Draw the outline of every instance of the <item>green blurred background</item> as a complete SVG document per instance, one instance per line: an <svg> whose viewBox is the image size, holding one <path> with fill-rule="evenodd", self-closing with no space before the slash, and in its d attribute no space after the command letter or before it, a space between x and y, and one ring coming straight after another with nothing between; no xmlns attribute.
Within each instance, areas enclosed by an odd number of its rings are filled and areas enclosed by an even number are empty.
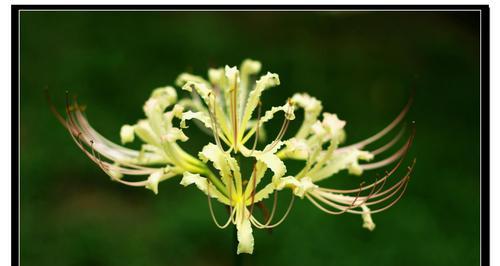
<svg viewBox="0 0 500 266"><path fill-rule="evenodd" d="M56 105L63 111L65 90L79 96L79 101L87 105L87 115L93 126L105 136L118 143L120 126L143 117L142 105L155 87L173 84L177 75L185 70L204 76L209 66L238 65L247 57L263 62L263 72L270 71L280 74L281 86L264 93L265 106L281 104L295 92L305 91L323 101L324 110L336 113L347 122L347 143L358 141L378 131L395 117L410 96L411 87L416 89L415 103L408 117L417 123L417 138L409 156L418 158L416 169L405 196L395 207L373 217L378 227L372 232L363 229L361 218L355 215L330 216L320 211L306 200L298 201L285 223L271 232L255 229L255 255L242 257L245 265L479 265L480 182L479 175L479 138L480 78L479 13L469 12L36 12L24 11L21 17L21 263L28 265L233 265L232 229L220 230L211 222L205 197L194 187L184 188L179 185L180 178L161 183L159 196L144 188L130 188L111 181L73 144L69 135L50 112L42 91L48 87ZM184 146L194 154L209 138L197 130L190 130L191 140ZM333 186L346 183L357 186L361 178L342 173L324 183ZM288 201L288 196L281 196L282 203Z"/></svg>

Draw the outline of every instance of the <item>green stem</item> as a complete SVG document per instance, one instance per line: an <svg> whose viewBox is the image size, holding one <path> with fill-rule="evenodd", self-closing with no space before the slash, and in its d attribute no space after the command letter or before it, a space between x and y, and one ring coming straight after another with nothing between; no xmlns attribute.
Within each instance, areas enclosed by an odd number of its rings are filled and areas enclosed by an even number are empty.
<svg viewBox="0 0 500 266"><path fill-rule="evenodd" d="M208 169L206 169L206 173L208 178L209 178L210 182L212 182L218 190L226 196L228 196L228 194L223 183Z"/></svg>

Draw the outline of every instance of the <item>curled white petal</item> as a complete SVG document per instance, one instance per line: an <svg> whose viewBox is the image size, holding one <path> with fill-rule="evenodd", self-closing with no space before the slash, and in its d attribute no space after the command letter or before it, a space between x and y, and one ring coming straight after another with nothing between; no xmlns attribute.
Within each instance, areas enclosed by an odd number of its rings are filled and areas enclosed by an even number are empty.
<svg viewBox="0 0 500 266"><path fill-rule="evenodd" d="M148 177L146 186L145 186L146 188L151 190L156 194L158 194L158 185L164 173L164 171L162 168L161 170L153 173Z"/></svg>
<svg viewBox="0 0 500 266"><path fill-rule="evenodd" d="M163 110L167 107L173 105L177 100L177 95L176 91L173 87L169 86L165 86L167 87L161 87L154 90L153 91L150 97L151 98L158 100L161 109Z"/></svg>
<svg viewBox="0 0 500 266"><path fill-rule="evenodd" d="M193 89L197 92L207 105L209 105L210 101L209 95L210 96L212 92L212 90L207 83L200 83L191 81L187 81L182 87L182 89L191 92L193 91Z"/></svg>
<svg viewBox="0 0 500 266"><path fill-rule="evenodd" d="M215 186L210 183L210 191L207 190L208 184L207 179L198 174L194 174L189 172L185 172L181 181L180 184L186 187L192 184L195 184L197 188L206 194L213 198L215 198L221 202L225 204L229 204L229 200L217 190Z"/></svg>
<svg viewBox="0 0 500 266"><path fill-rule="evenodd" d="M213 84L220 86L221 86L225 79L225 75L224 74L225 72L223 68L216 68L218 69L211 68L208 72L209 81Z"/></svg>
<svg viewBox="0 0 500 266"><path fill-rule="evenodd" d="M304 116L304 120L300 128L295 136L297 138L306 138L311 131L311 125L315 123L322 109L322 105L320 101L315 98L310 96L307 93L293 94L292 101L293 103L304 109L305 114Z"/></svg>
<svg viewBox="0 0 500 266"><path fill-rule="evenodd" d="M206 128L210 128L212 127L211 123L210 118L206 113L202 112L196 112L189 111L182 113L181 120L180 124L181 128L187 128L186 121L187 120L197 119L199 121L203 123L203 124Z"/></svg>
<svg viewBox="0 0 500 266"><path fill-rule="evenodd" d="M352 148L339 153L333 153L330 158L326 161L325 165L313 173L310 173L311 178L316 182L323 179L331 176L337 173L342 170L347 169L350 174L358 175L362 174L363 169L359 166L359 160L370 160L374 157L371 153L357 149Z"/></svg>
<svg viewBox="0 0 500 266"><path fill-rule="evenodd" d="M249 75L258 73L261 69L261 63L258 61L250 59L246 59L242 62L241 67L242 76L243 75Z"/></svg>
<svg viewBox="0 0 500 266"><path fill-rule="evenodd" d="M150 144L157 145L161 142L159 138L153 131L148 121L146 120L141 120L135 125L134 130L136 134L139 138L145 142Z"/></svg>
<svg viewBox="0 0 500 266"><path fill-rule="evenodd" d="M180 87L184 86L186 83L191 82L208 84L208 82L206 80L199 76L194 75L187 73L181 73L176 80L176 85Z"/></svg>
<svg viewBox="0 0 500 266"><path fill-rule="evenodd" d="M363 223L363 228L365 228L371 231L373 231L375 228L375 224L372 219L370 210L364 203L361 207L363 211L362 215Z"/></svg>
<svg viewBox="0 0 500 266"><path fill-rule="evenodd" d="M238 67L230 67L226 65L225 68L225 76L230 86L233 86L233 84L237 84L239 81L239 72L237 68Z"/></svg>
<svg viewBox="0 0 500 266"><path fill-rule="evenodd" d="M311 150L306 140L298 138L292 138L285 141L286 148L284 149L284 153L283 155L288 158L305 160L310 152Z"/></svg>
<svg viewBox="0 0 500 266"><path fill-rule="evenodd" d="M251 117L253 112L257 106L260 100L261 95L263 91L271 87L276 86L280 84L279 78L277 74L273 74L268 72L267 74L263 76L257 81L254 89L249 93L247 102L244 109L243 116L241 120L242 128L246 128L246 126ZM244 134L240 131L240 135Z"/></svg>
<svg viewBox="0 0 500 266"><path fill-rule="evenodd" d="M250 221L247 217L247 215L244 215L242 222L237 224L237 235L238 241L237 254L246 253L251 254L253 253L254 245L254 239L252 231L252 227Z"/></svg>
<svg viewBox="0 0 500 266"><path fill-rule="evenodd" d="M324 113L323 114L323 119L322 123L326 131L329 135L329 139L331 139L335 140L339 143L343 142L345 138L345 133L343 129L346 123L344 120L340 120L337 116L336 114Z"/></svg>
<svg viewBox="0 0 500 266"><path fill-rule="evenodd" d="M252 89L253 85L250 80L252 75L259 73L261 68L261 62L249 59L245 59L240 67L241 71L240 78L240 84L238 94L238 102L239 100L238 113L240 117L242 117L248 95L248 90Z"/></svg>
<svg viewBox="0 0 500 266"><path fill-rule="evenodd" d="M234 172L231 173L232 168L230 167L232 166L228 161L235 158L231 158L230 155L223 151L216 145L211 142L203 147L202 151L198 154L200 159L204 162L211 161L215 169L219 170L220 175L225 185L233 187L233 175L236 176Z"/></svg>
<svg viewBox="0 0 500 266"><path fill-rule="evenodd" d="M182 141L183 142L187 141L189 139L184 133L181 129L173 127L168 130L167 133L162 136L162 140L165 141L170 142L174 142L178 140Z"/></svg>
<svg viewBox="0 0 500 266"><path fill-rule="evenodd" d="M306 195L305 194L317 188L318 188L309 177L304 177L298 180L295 177L291 176L286 176L288 177L281 178L279 184L278 184L276 189L281 190L286 187L287 187L291 188L294 194L299 197L302 198Z"/></svg>

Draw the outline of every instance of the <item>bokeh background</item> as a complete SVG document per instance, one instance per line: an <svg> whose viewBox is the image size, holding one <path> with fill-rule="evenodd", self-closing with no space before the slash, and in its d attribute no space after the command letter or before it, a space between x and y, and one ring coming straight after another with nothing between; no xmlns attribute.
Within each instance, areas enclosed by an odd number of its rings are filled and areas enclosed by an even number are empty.
<svg viewBox="0 0 500 266"><path fill-rule="evenodd" d="M239 65L244 58L259 59L263 64L263 72L271 71L280 74L281 85L263 94L265 106L281 104L295 92L305 91L323 101L325 111L334 112L347 121L347 144L363 139L380 130L400 112L414 87L415 101L407 120L416 120L417 138L409 156L418 158L414 174L405 196L395 207L373 217L378 227L372 232L363 229L361 218L355 215L330 216L320 211L306 200L298 201L285 223L272 231L255 230L255 255L242 257L244 265L479 265L480 179L479 175L480 43L479 12L35 12L25 11L20 14L21 84L21 260L23 265L230 265L234 263L233 229L220 230L211 221L205 196L193 187L185 188L179 185L179 178L160 184L160 192L157 196L147 189L126 187L112 181L78 150L67 133L50 112L42 91L48 88L58 109L63 111L65 90L78 95L80 102L86 104L88 119L103 135L118 143L120 126L143 117L142 106L153 88L174 83L176 76L184 70L205 76L208 66ZM356 177L342 173L327 181L326 185L356 184L379 171ZM183 146L194 154L209 138L199 131L191 130L191 140ZM274 124L277 129L281 124L281 118ZM287 196L281 196L282 203L288 201Z"/></svg>

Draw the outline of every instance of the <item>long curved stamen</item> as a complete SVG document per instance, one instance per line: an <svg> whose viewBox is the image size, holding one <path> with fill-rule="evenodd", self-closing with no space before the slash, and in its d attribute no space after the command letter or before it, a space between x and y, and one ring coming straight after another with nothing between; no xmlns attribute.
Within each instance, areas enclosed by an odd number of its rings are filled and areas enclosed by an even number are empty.
<svg viewBox="0 0 500 266"><path fill-rule="evenodd" d="M268 148L263 151L264 153L269 151L273 149L281 140L285 134L287 129L290 122L285 112L285 117L281 128L276 138ZM290 112L291 107L290 106L288 112Z"/></svg>
<svg viewBox="0 0 500 266"><path fill-rule="evenodd" d="M261 103L259 100L258 105L258 113L255 132L255 137L254 142L250 153L250 157L252 155L254 151L255 151L259 136L260 123L261 117Z"/></svg>
<svg viewBox="0 0 500 266"><path fill-rule="evenodd" d="M210 106L208 106L208 111L212 126L212 129L215 141L220 150L224 152L224 150L221 144L218 132L218 125L215 114L212 112L215 112L215 106L216 102L215 95L211 93L209 93L209 99L211 95L212 97L213 95L213 100L212 107Z"/></svg>
<svg viewBox="0 0 500 266"><path fill-rule="evenodd" d="M385 201L393 196L398 192L401 191L398 197L390 203L382 208L370 211L370 213L377 213L385 210L397 203L404 193L408 184L413 167L409 167L407 175L399 182L389 189L378 195L373 197L374 198L378 197L392 190L396 187L398 188L394 192L387 196L382 199L378 200L374 202L368 202L364 205L373 205ZM341 203L336 203L331 200L328 200L322 197L318 197L319 200L328 205L335 208L341 209L346 207L339 204ZM362 211L353 210L349 210L346 212L357 214L363 214ZM321 209L325 211L324 207L321 207L316 203L312 200L313 203Z"/></svg>
<svg viewBox="0 0 500 266"><path fill-rule="evenodd" d="M95 156L94 152L91 154L84 148L80 138L81 134L78 134L78 136L71 135L73 139L75 142L88 157L101 168L101 170L113 179L123 184L131 186L139 187L144 186L147 184L147 180L143 181L138 181L132 182L114 178L113 177L109 172L110 165L107 163L103 162L98 158ZM141 175L147 174L149 173L141 173Z"/></svg>
<svg viewBox="0 0 500 266"><path fill-rule="evenodd" d="M115 178L109 173L110 170L118 172L122 174L129 175L146 175L151 174L155 171L158 171L158 169L150 168L153 170L147 170L129 169L117 166L104 161L102 159L99 152L96 152L94 148L94 141L90 139L90 148L92 152L90 158L109 176L114 180L127 185L134 186L143 186L147 184L147 180L141 181L127 181ZM84 150L87 155L90 155L86 149L84 149L80 137L81 133L77 137L80 147Z"/></svg>
<svg viewBox="0 0 500 266"><path fill-rule="evenodd" d="M357 207L366 203L366 205L372 205L377 203L382 202L393 196L403 185L403 183L407 181L407 174L405 177L395 184L388 189L384 190L383 192L379 193L380 189L378 189L377 193L372 194L375 187L373 187L371 192L368 196L364 197L362 202L354 205ZM342 197L343 195L339 194L335 195L324 191L319 191L317 194L327 200L336 204L334 207L338 206L347 207L341 204L349 204L350 200ZM390 195L376 201L372 201L367 204L368 200L380 197L390 192L393 191Z"/></svg>
<svg viewBox="0 0 500 266"><path fill-rule="evenodd" d="M405 192L408 184L409 182L410 176L408 176L407 180L408 181L404 183L404 186L401 192L397 198L389 204L384 207L383 208L370 211L371 214L378 213L384 211L388 209L394 205L401 199Z"/></svg>
<svg viewBox="0 0 500 266"><path fill-rule="evenodd" d="M371 199L373 195L377 193L384 187L385 183L385 181L377 190L377 192L374 192L376 187L375 185L370 192L364 199L361 203L357 204L354 203L356 203L358 198L361 191L361 189L356 196L356 197L351 203L349 207L349 209L355 208L360 206L364 204L369 200Z"/></svg>
<svg viewBox="0 0 500 266"><path fill-rule="evenodd" d="M84 143L88 145L92 150L92 156L90 157L97 159L96 163L105 164L106 168L111 166L123 174L132 175L143 175L150 174L153 172L158 170L157 168L143 167L134 164L130 164L125 162L121 162L120 165L131 167L133 169L115 166L107 162L104 162L101 158L101 154L99 151L95 151L94 147L96 142L93 140L88 141L84 139ZM85 151L86 151L81 140L82 132L79 132L77 138L79 143L78 147ZM88 142L91 144L89 146Z"/></svg>
<svg viewBox="0 0 500 266"><path fill-rule="evenodd" d="M94 141L92 140L90 140L91 145L90 145L93 156L97 158L99 162L99 163L101 166L101 168L105 168L104 167L102 163L102 160L99 154L100 153L96 153L99 155L97 157L94 149L93 147L94 143Z"/></svg>
<svg viewBox="0 0 500 266"><path fill-rule="evenodd" d="M71 110L72 107L70 103L69 97L69 93L70 92L66 91L66 96L65 98L66 102L65 109L67 117L67 119L66 123L71 129L70 133L75 134L73 131L74 129L76 133L79 133L80 131L75 122L72 115Z"/></svg>
<svg viewBox="0 0 500 266"><path fill-rule="evenodd" d="M406 155L414 139L415 133L415 126L412 122L412 132L405 145L392 155L385 159L381 161L373 163L367 164L362 164L360 165L363 170L369 170L379 168L387 165L395 161L405 155Z"/></svg>
<svg viewBox="0 0 500 266"><path fill-rule="evenodd" d="M138 169L130 169L117 166L104 161L101 157L100 153L95 151L94 146L95 141L91 140L90 141L91 145L90 146L92 153L93 157L97 158L98 162L103 170L108 170L106 171L112 170L120 172L121 174L132 175L145 175L153 173L154 171L158 171L158 169L154 168L148 168L151 170L146 170L146 171Z"/></svg>
<svg viewBox="0 0 500 266"><path fill-rule="evenodd" d="M337 215L343 214L343 213L347 212L352 209L360 206L366 203L372 196L376 187L377 186L373 186L372 189L368 195L364 197L361 203L357 204L356 203L358 200L361 192L362 190L363 184L362 182L355 198L351 201L349 206L343 206L337 209L341 211L337 211L329 210L322 206L318 203L312 198L308 196L308 199L315 205L322 210L330 214ZM330 202L332 201L325 197L329 195L328 194L326 195L322 194L321 190L318 195L318 193L312 193L311 195L316 198L330 206L332 206L329 204L325 202ZM385 181L380 188L376 191L378 191L382 188L385 183ZM349 204L346 199L347 204Z"/></svg>
<svg viewBox="0 0 500 266"><path fill-rule="evenodd" d="M344 213L353 207L354 207L354 205L358 199L360 195L361 191L361 186L363 185L360 185L360 189L359 189L357 194L356 196L349 206L344 209L342 209L339 211L338 212L329 210L328 213L330 214L339 215ZM320 198L322 199L319 199L323 201L324 199L315 193L310 194L314 197Z"/></svg>
<svg viewBox="0 0 500 266"><path fill-rule="evenodd" d="M69 101L69 96L67 91L66 93L66 112L68 117L66 121L66 125L69 131L71 136L79 148L93 161L105 172L107 173L107 169L103 167L102 163L101 162L95 155L88 152L85 148L81 141L81 137L82 133L73 119L73 117L71 113L71 107ZM89 143L93 143L92 139ZM86 139L84 143L87 143Z"/></svg>
<svg viewBox="0 0 500 266"><path fill-rule="evenodd" d="M402 147L396 152L390 156L380 161L372 163L366 164L360 164L360 167L364 170L370 170L380 168L387 165L392 163L402 157L403 155L407 150L407 145L405 145Z"/></svg>
<svg viewBox="0 0 500 266"><path fill-rule="evenodd" d="M232 189L233 185L231 181L228 185L229 189L228 187L229 206L230 212L231 214L233 211L233 200ZM231 221L234 223L236 223L236 216L235 214L232 218L231 216Z"/></svg>
<svg viewBox="0 0 500 266"><path fill-rule="evenodd" d="M384 182L397 171L402 164L406 156L408 151L411 146L412 145L415 134L415 130L413 127L412 133L405 145L405 152L401 155L400 159L396 165L388 172L387 171L383 178L369 185L363 187L362 190L365 190L377 185L380 183ZM353 193L357 191L356 189L347 189L349 190L342 189L320 188L320 190L328 192L340 193L344 194L347 193Z"/></svg>
<svg viewBox="0 0 500 266"><path fill-rule="evenodd" d="M379 209L371 210L370 212L371 214L378 213L384 211L388 209L397 203L401 198L406 190L407 186L409 182L410 176L409 176L405 178L406 182L405 181L403 186L402 184L402 188L398 189L398 191L401 190L401 191L397 198L387 205ZM351 210L348 212L352 213L357 214L363 214L363 212L362 211Z"/></svg>
<svg viewBox="0 0 500 266"><path fill-rule="evenodd" d="M406 128L407 127L403 126L396 136L389 142L383 146L371 152L373 155L377 155L382 153L390 148L396 143L400 140L406 130Z"/></svg>
<svg viewBox="0 0 500 266"><path fill-rule="evenodd" d="M48 89L45 89L44 91L44 95L51 111L55 116L62 125L63 123L63 126L67 127L66 122L66 121L64 118L57 110L51 99Z"/></svg>
<svg viewBox="0 0 500 266"><path fill-rule="evenodd" d="M384 136L399 124L403 119L409 110L410 107L413 101L413 95L412 95L403 109L395 119L387 126L379 132L372 136L364 140L338 149L339 151L351 148L357 148L359 149L378 140Z"/></svg>
<svg viewBox="0 0 500 266"><path fill-rule="evenodd" d="M249 214L249 218L252 216L254 207L255 194L256 186L256 182L257 168L256 166L257 162L254 162L253 170L252 185L251 203L250 211Z"/></svg>
<svg viewBox="0 0 500 266"><path fill-rule="evenodd" d="M119 152L120 154L129 158L133 158L138 156L139 152L124 147L116 144L110 141L101 135L92 128L88 122L80 108L78 103L75 97L75 101L74 105L76 110L74 112L79 128L84 131L86 135L90 136L92 139L96 140L96 144L104 144L103 147L106 151L113 152ZM131 167L143 168L143 166L138 165L130 163ZM103 153L106 157L110 159L114 159L110 154L109 156Z"/></svg>
<svg viewBox="0 0 500 266"><path fill-rule="evenodd" d="M207 193L209 210L214 223L221 229L227 228L232 221L233 220L234 212L232 208L230 210L230 214L226 223L222 225L218 222L213 209L210 194L210 186L211 184L209 180L207 178ZM232 205L231 200L230 198L230 206Z"/></svg>
<svg viewBox="0 0 500 266"><path fill-rule="evenodd" d="M394 185L380 193L378 191L373 197L373 198L377 198L382 196L397 188L399 189L401 184L405 182L408 182L410 176L413 171L415 163L416 163L416 159L415 159L411 162L413 163L409 166L408 166L406 175L398 182L394 184ZM370 205L376 204L383 201L384 200L379 200L375 201L372 201ZM391 198L389 197L391 196L384 198L385 199Z"/></svg>
<svg viewBox="0 0 500 266"><path fill-rule="evenodd" d="M323 211L329 214L336 214L331 212L333 211L327 209L317 202L313 197L308 194L305 194L306 198L318 208Z"/></svg>
<svg viewBox="0 0 500 266"><path fill-rule="evenodd" d="M389 189L375 196L374 198L380 197L386 194L392 190L394 190L392 192L386 196L380 199L373 201L368 202L366 205L374 205L383 202L387 200L393 196L404 186L408 183L409 179L409 175L407 176L406 176L396 184L398 185L393 189L391 186L391 189Z"/></svg>
<svg viewBox="0 0 500 266"><path fill-rule="evenodd" d="M136 181L132 182L119 179L113 177L109 172L112 167L118 172L122 174L135 175L146 175L150 174L154 171L158 170L153 168L143 169L129 169L115 166L107 162L104 162L100 157L100 153L94 150L94 140L88 140L84 138L82 143L82 131L80 131L79 127L73 118L73 116L69 102L69 98L67 93L66 102L66 112L69 118L65 122L65 126L68 130L72 138L79 148L83 151L86 156L99 166L100 169L114 180L126 185L138 187L144 186L147 184L147 180L141 181ZM92 151L92 154L85 148L83 142L90 147ZM79 110L77 104L72 108Z"/></svg>
<svg viewBox="0 0 500 266"><path fill-rule="evenodd" d="M285 213L279 221L274 224L270 225L269 224L271 220L271 219L265 224L260 223L256 218L252 217L251 218L252 224L254 224L257 228L266 229L270 229L275 227L279 225L286 219L290 212L292 208L294 203L295 197L292 192L292 196L287 209Z"/></svg>
<svg viewBox="0 0 500 266"><path fill-rule="evenodd" d="M271 222L273 219L277 208L278 198L278 193L276 190L274 193L273 205L270 216L268 218L266 222L266 225L271 223Z"/></svg>
<svg viewBox="0 0 500 266"><path fill-rule="evenodd" d="M132 158L139 155L137 151L125 148L114 143L108 140L93 130L84 116L79 105L76 100L76 96L74 104L69 104L69 94L67 91L66 104L67 121L57 111L54 106L50 106L52 111L71 135L76 136L80 145L77 145L83 150L85 150L83 143L88 146L95 146L99 145L100 149L96 147L96 154L102 154L107 158L114 161L117 159L111 153L116 153L127 158ZM120 160L120 164L129 167L137 169L136 173L133 169L126 169L133 172L123 174L142 175L149 174L157 170L156 168L146 167ZM81 142L81 135L87 136ZM49 103L51 98L47 95ZM127 168L119 168L123 170ZM76 121L74 117L74 116L76 116ZM97 163L94 159L93 161Z"/></svg>

